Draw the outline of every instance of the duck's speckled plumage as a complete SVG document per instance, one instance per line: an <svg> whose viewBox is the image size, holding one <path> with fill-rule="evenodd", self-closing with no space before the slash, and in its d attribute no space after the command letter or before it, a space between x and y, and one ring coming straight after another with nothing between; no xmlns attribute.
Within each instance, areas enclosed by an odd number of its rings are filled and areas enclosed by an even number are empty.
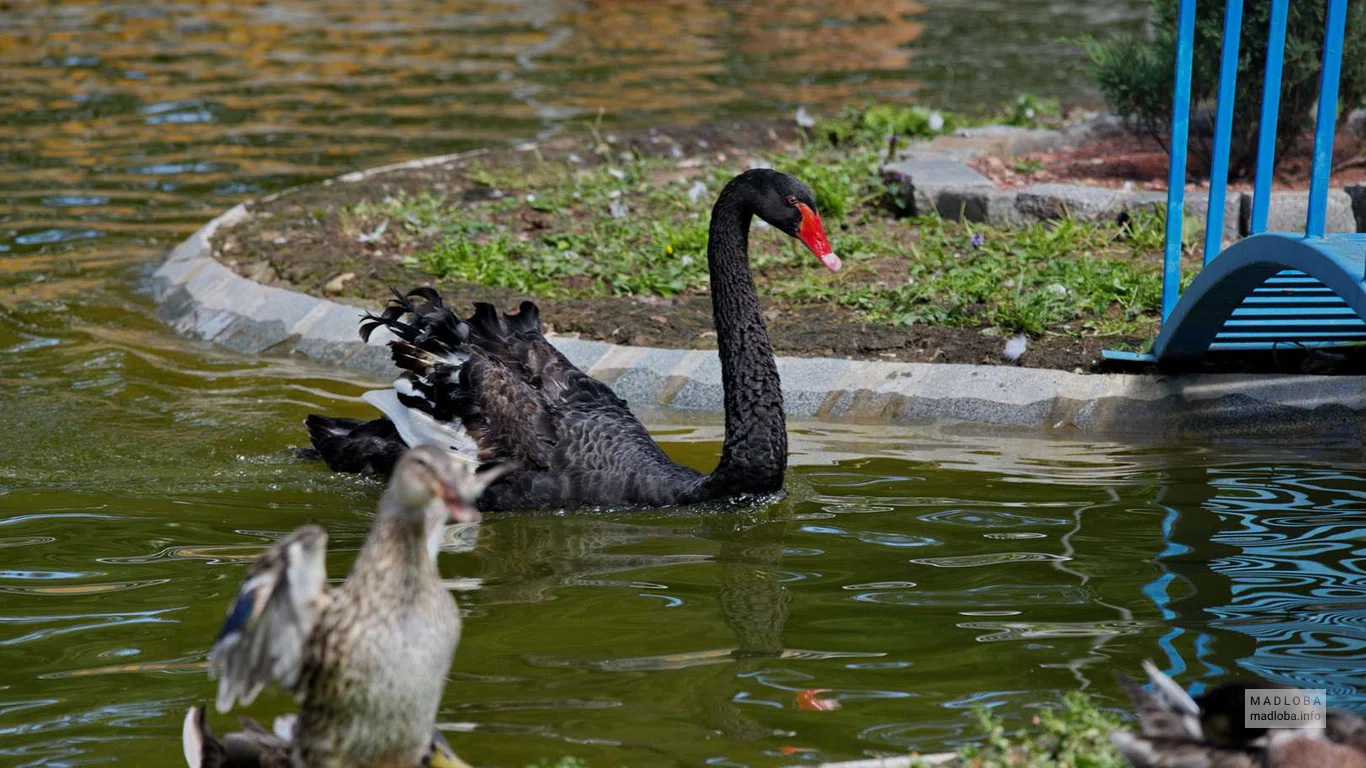
<svg viewBox="0 0 1366 768"><path fill-rule="evenodd" d="M1141 732L1114 732L1110 740L1134 768L1366 768L1366 721L1344 710L1329 709L1326 729L1250 729L1243 727L1243 703L1245 690L1285 687L1261 681L1234 682L1220 686L1197 698L1190 697L1178 684L1147 661L1143 664L1152 690L1146 690L1122 674L1119 680L1134 704Z"/></svg>
<svg viewBox="0 0 1366 768"><path fill-rule="evenodd" d="M435 446L421 446L405 454L396 467L366 541L343 585L328 589L324 582L325 533L316 526L305 526L279 542L253 564L210 655L210 672L219 678L218 710L225 711L237 703L250 704L264 685L273 680L292 691L301 706L288 741L291 764L305 768L394 768L421 765L431 751L437 710L461 627L458 606L441 583L435 556L448 519L478 519L471 504L502 468L476 474L472 465Z"/></svg>

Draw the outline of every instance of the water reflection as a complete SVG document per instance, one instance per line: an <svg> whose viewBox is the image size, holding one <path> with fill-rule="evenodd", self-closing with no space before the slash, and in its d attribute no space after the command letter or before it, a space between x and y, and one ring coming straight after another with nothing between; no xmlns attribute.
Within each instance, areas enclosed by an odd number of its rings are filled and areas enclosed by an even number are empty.
<svg viewBox="0 0 1366 768"><path fill-rule="evenodd" d="M1326 688L1339 704L1361 707L1366 676L1359 662L1366 643L1366 474L1359 470L1277 465L1250 465L1196 470L1202 482L1182 485L1207 496L1188 512L1172 507L1163 526L1169 538L1161 561L1170 571L1147 589L1175 625L1163 640L1170 668L1179 672L1198 661L1201 668L1191 670L1196 681L1233 673L1248 674L1300 687ZM1220 643L1236 648L1235 669L1226 668L1229 653ZM1196 575L1208 586L1195 590L1189 580ZM1205 568L1223 579L1210 579Z"/></svg>
<svg viewBox="0 0 1366 768"><path fill-rule="evenodd" d="M1022 89L1065 95L1076 90L1059 37L1134 24L1148 4L870 0L767 3L474 0L374 4L340 0L233 4L21 3L0 6L0 195L7 205L0 227L0 636L0 763L30 766L95 762L168 764L183 707L208 695L202 655L250 558L298 524L323 520L331 532L330 572L343 573L363 537L380 488L372 481L334 476L292 457L306 412L369 413L358 397L366 383L290 360L250 360L169 336L135 288L149 259L240 198L361 167L562 131L608 107L608 125L789 111L877 96L996 102ZM1016 724L1059 693L1081 687L1118 702L1110 673L1156 657L1190 685L1246 673L1325 687L1359 702L1365 602L1361 529L1366 475L1358 443L1139 446L1020 439L998 434L794 424L788 494L745 508L492 519L448 537L441 567L470 617L441 714L460 750L482 762L515 766L572 753L598 764L766 765L948 747L975 737L971 706L992 706ZM699 468L715 462L720 426L657 420L672 456ZM286 695L263 697L262 716L290 708Z"/></svg>

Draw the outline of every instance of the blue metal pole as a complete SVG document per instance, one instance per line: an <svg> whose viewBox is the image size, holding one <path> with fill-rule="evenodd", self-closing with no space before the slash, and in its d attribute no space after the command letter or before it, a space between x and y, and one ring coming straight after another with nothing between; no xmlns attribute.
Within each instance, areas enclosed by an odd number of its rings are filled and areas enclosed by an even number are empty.
<svg viewBox="0 0 1366 768"><path fill-rule="evenodd" d="M1192 59L1195 13L1195 0L1180 0L1178 33L1175 62L1175 78L1172 115L1163 277L1163 322L1169 317L1179 299L1185 172L1189 126Z"/></svg>
<svg viewBox="0 0 1366 768"><path fill-rule="evenodd" d="M1325 228L1327 197L1337 113L1338 92L1344 36L1347 0L1329 0L1318 101L1318 109L1306 230L1308 237L1323 237Z"/></svg>
<svg viewBox="0 0 1366 768"><path fill-rule="evenodd" d="M1203 260L1206 265L1221 252L1231 143L1232 120L1236 96L1236 80L1243 6L1243 0L1226 0L1217 105L1217 111L1210 181Z"/></svg>
<svg viewBox="0 0 1366 768"><path fill-rule="evenodd" d="M1250 226L1250 234L1257 234L1266 231L1273 178L1277 128L1289 0L1272 0L1267 53L1259 130L1259 138Z"/></svg>

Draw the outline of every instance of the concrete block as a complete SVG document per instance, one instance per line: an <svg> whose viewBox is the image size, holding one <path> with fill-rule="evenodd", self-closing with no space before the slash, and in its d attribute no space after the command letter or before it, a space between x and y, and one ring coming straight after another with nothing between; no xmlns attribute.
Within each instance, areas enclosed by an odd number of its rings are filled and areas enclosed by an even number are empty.
<svg viewBox="0 0 1366 768"><path fill-rule="evenodd" d="M947 219L989 223L995 226L1008 227L1023 227L1030 221L1016 208L1016 195L1014 191L978 185L970 187L946 187L939 191L936 204L939 215Z"/></svg>
<svg viewBox="0 0 1366 768"><path fill-rule="evenodd" d="M1248 218L1247 208L1250 203L1250 198L1246 193L1228 192L1225 199L1222 241L1227 244L1245 236ZM1184 204L1184 216L1198 225L1185 227L1186 232L1193 234L1199 241L1203 241L1208 215L1208 191L1203 190L1187 194ZM1165 192L1160 210L1165 211Z"/></svg>
<svg viewBox="0 0 1366 768"><path fill-rule="evenodd" d="M1119 136L1128 132L1127 122L1118 114L1101 114L1069 125L1062 129L1062 134L1066 144L1073 145Z"/></svg>
<svg viewBox="0 0 1366 768"><path fill-rule="evenodd" d="M670 407L678 410L712 412L722 411L724 407L724 394L721 382L721 371L719 357L712 355L702 361L692 368L692 373L684 384L679 388L670 401Z"/></svg>
<svg viewBox="0 0 1366 768"><path fill-rule="evenodd" d="M259 354L288 340L290 336L286 327L278 321L259 322L239 315L220 332L211 338L215 343L238 352L246 354Z"/></svg>
<svg viewBox="0 0 1366 768"><path fill-rule="evenodd" d="M778 368L782 383L785 411L790 414L807 417L816 416L831 393L840 390L852 382L858 364L854 361L829 358L779 358Z"/></svg>
<svg viewBox="0 0 1366 768"><path fill-rule="evenodd" d="M1268 216L1268 231L1277 232L1304 232L1308 206L1308 191L1272 191ZM1329 190L1325 224L1325 232L1358 232L1357 220L1353 210L1353 201L1347 192L1339 190Z"/></svg>
<svg viewBox="0 0 1366 768"><path fill-rule="evenodd" d="M616 394L634 406L650 408L657 407L660 393L665 389L673 368L686 355L686 350L642 348L643 352L636 360L632 368L622 371L615 379L611 385Z"/></svg>
<svg viewBox="0 0 1366 768"><path fill-rule="evenodd" d="M358 337L356 342L346 348L352 353L345 359L344 364L346 368L356 371L379 380L390 381L396 378L396 370L393 363L390 350L386 347L360 344ZM296 346L300 351L304 349Z"/></svg>
<svg viewBox="0 0 1366 768"><path fill-rule="evenodd" d="M1353 110L1349 113L1345 123L1345 127L1352 135L1359 136L1366 135L1366 109L1357 108Z"/></svg>
<svg viewBox="0 0 1366 768"><path fill-rule="evenodd" d="M559 336L551 334L546 337L571 363L582 370L587 371L593 368L615 345L608 343L571 337Z"/></svg>
<svg viewBox="0 0 1366 768"><path fill-rule="evenodd" d="M903 199L909 202L911 215L926 215L939 210L937 201L942 190L951 189L960 194L967 188L994 189L992 182L986 177L964 164L949 159L927 159L923 160L902 160L884 166L882 170L883 177L890 182L899 184Z"/></svg>
<svg viewBox="0 0 1366 768"><path fill-rule="evenodd" d="M1016 207L1025 216L1038 220L1052 220L1069 216L1082 221L1115 221L1123 212L1132 194L1121 190L1053 183L1029 186L1017 194Z"/></svg>
<svg viewBox="0 0 1366 768"><path fill-rule="evenodd" d="M310 312L291 327L292 332L306 338L339 343L360 342L359 327L364 315L363 310L329 301L318 301Z"/></svg>
<svg viewBox="0 0 1366 768"><path fill-rule="evenodd" d="M357 350L358 344L351 342L342 342L312 338L301 338L294 341L290 350L293 354L298 355L319 363L341 367L346 365L348 360ZM391 363L390 378L396 377L396 372Z"/></svg>
<svg viewBox="0 0 1366 768"><path fill-rule="evenodd" d="M990 142L995 151L1009 155L1019 155L1034 152L1052 151L1065 145L1066 139L1062 131L1055 130L1003 125L990 125L963 129L956 132L955 137L942 137L930 143L930 148L937 148L938 143L950 138L961 138L966 140Z"/></svg>

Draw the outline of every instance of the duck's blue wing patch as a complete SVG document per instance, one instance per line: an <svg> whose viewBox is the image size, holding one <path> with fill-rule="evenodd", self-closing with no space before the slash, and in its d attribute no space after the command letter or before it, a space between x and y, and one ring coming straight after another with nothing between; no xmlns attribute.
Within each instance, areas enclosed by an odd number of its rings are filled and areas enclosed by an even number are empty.
<svg viewBox="0 0 1366 768"><path fill-rule="evenodd" d="M237 703L250 704L265 685L273 680L288 690L293 690L298 680L317 613L326 599L324 562L327 536L318 526L306 526L285 537L252 564L209 655L209 673L220 681L215 705L221 713Z"/></svg>

